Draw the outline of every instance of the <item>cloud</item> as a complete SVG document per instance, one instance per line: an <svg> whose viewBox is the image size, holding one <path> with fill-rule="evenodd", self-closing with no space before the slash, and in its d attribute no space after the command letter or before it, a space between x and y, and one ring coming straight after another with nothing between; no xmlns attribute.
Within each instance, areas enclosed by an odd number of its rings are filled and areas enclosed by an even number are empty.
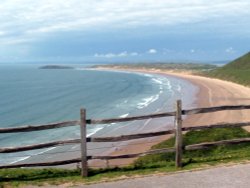
<svg viewBox="0 0 250 188"><path fill-rule="evenodd" d="M224 18L228 19L230 22L230 17L245 18L250 15L250 13L246 7L250 7L250 2L243 0L236 1L230 0L224 0L218 1L214 0L208 1L186 0L182 1L174 0L157 1L153 0L130 0L126 1L120 0L113 1L107 0L72 0L68 1L52 0L41 0L37 1L31 0L15 0L11 1L0 1L0 19L1 23L0 30L7 33L11 32L14 28L16 30L21 34L30 34L82 30L91 30L97 27L107 28L124 27L132 27L158 25L180 25L184 23L197 23L209 20L216 20Z"/></svg>
<svg viewBox="0 0 250 188"><path fill-rule="evenodd" d="M96 57L114 58L118 57L141 56L136 52L132 52L135 49L139 51L145 50L143 54L160 54L162 48L170 48L175 51L165 51L162 53L167 55L176 53L178 47L172 45L177 38L170 38L172 34L180 37L186 38L202 31L206 32L207 36L219 36L218 33L223 35L227 40L225 33L233 34L231 38L249 38L250 34L250 21L249 23L250 11L245 7L250 7L250 1L242 0L212 0L208 1L188 0L181 1L177 0L117 0L113 1L107 0L41 0L37 1L31 0L1 0L0 5L0 48L5 48L9 46L9 53L22 46L31 45L30 53L35 56L54 53L65 56L75 54L68 51L78 51L79 47L86 54L92 57L97 50L107 49L111 52L107 53L96 54ZM67 46L71 50L61 50L52 46L57 46L61 48ZM150 47L155 47L158 51L146 52ZM135 38L144 42L135 44ZM7 54L0 50L0 56ZM131 52L121 52L124 48ZM166 41L156 41L164 38ZM119 42L118 47L114 46ZM71 36L67 38L63 36Z"/></svg>
<svg viewBox="0 0 250 188"><path fill-rule="evenodd" d="M231 54L235 53L236 51L232 48L234 47L230 47L226 49L225 52Z"/></svg>
<svg viewBox="0 0 250 188"><path fill-rule="evenodd" d="M99 58L118 58L125 57L136 56L140 55L136 52L133 52L129 53L126 51L123 52L115 54L117 53L113 53L101 54L98 53L94 54L94 57Z"/></svg>
<svg viewBox="0 0 250 188"><path fill-rule="evenodd" d="M155 49L149 49L147 52L147 53L152 54L156 54L157 52L157 50Z"/></svg>
<svg viewBox="0 0 250 188"><path fill-rule="evenodd" d="M195 53L197 51L193 49L192 50L191 48L190 53Z"/></svg>
<svg viewBox="0 0 250 188"><path fill-rule="evenodd" d="M165 55L170 54L176 52L174 50L170 49L168 49L164 48L163 51L164 56Z"/></svg>

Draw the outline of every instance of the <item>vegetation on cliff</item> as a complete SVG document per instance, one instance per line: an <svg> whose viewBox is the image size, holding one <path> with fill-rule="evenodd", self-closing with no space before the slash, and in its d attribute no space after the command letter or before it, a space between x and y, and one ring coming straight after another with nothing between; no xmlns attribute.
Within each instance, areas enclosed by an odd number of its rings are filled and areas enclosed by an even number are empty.
<svg viewBox="0 0 250 188"><path fill-rule="evenodd" d="M208 76L230 81L238 83L243 85L250 86L250 52L248 52L248 53L242 56L222 67L216 69L208 73Z"/></svg>

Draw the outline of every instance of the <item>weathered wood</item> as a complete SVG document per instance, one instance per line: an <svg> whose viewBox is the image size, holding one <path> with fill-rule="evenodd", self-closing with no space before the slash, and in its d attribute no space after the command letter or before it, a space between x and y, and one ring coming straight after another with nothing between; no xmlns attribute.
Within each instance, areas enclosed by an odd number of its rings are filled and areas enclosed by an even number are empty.
<svg viewBox="0 0 250 188"><path fill-rule="evenodd" d="M175 144L176 152L175 161L176 167L181 167L182 165L182 105L181 100L178 100L176 104L176 110L175 127Z"/></svg>
<svg viewBox="0 0 250 188"><path fill-rule="evenodd" d="M79 124L79 121L64 121L66 122L61 122L49 124L33 126L30 125L18 127L4 128L0 128L0 133L12 133L23 132L38 131L50 129L66 127L70 126L74 126Z"/></svg>
<svg viewBox="0 0 250 188"><path fill-rule="evenodd" d="M182 110L182 114L185 115L191 115L195 114L208 113L220 111L231 110L239 110L250 109L250 105L238 105L236 106L219 106L215 107L201 108L192 109L186 110Z"/></svg>
<svg viewBox="0 0 250 188"><path fill-rule="evenodd" d="M81 162L81 159L79 158L75 159L73 159L61 161L48 162L36 163L29 163L13 164L0 166L0 169L15 168L26 167L30 167L47 166L52 166L65 165L75 163Z"/></svg>
<svg viewBox="0 0 250 188"><path fill-rule="evenodd" d="M123 155L111 156L88 156L87 159L89 160L94 159L109 160L116 159L129 158L133 158L142 156L150 154L170 153L176 152L175 148L166 148L164 149L160 149L152 150L140 153ZM250 138L241 138L239 139L225 140L213 142L204 143L191 145L185 146L185 150L189 151L192 150L207 149L210 147L218 146L223 145L230 145L244 143L248 143L250 142ZM6 165L0 166L0 169L9 168L31 167L44 166L51 166L64 165L68 164L81 162L81 158L76 158L78 159L73 159L61 161L48 162L40 163L32 163L16 164Z"/></svg>
<svg viewBox="0 0 250 188"><path fill-rule="evenodd" d="M175 152L177 150L174 148L167 148L163 149L159 149L147 151L142 153L131 154L112 156L90 156L87 158L92 159L111 160L113 159L132 158L138 157L150 154L169 153ZM250 138L245 138L241 139L225 140L221 141L213 142L199 144L189 145L185 147L185 150L191 150L206 149L209 147L221 145L224 145L237 144L250 142Z"/></svg>
<svg viewBox="0 0 250 188"><path fill-rule="evenodd" d="M233 123L221 123L209 125L198 126L192 127L184 127L183 126L182 131L186 131L201 130L216 128L235 128L239 127L250 126L250 122L246 122L240 123L241 122L237 122Z"/></svg>
<svg viewBox="0 0 250 188"><path fill-rule="evenodd" d="M102 119L98 120L90 119L86 120L87 124L107 124L111 123L124 122L138 120L143 120L153 118L159 118L164 117L175 116L175 112L167 112L165 113L159 113L147 115L139 116L135 116L123 118ZM239 105L235 106L222 106L203 108L198 108L186 110L182 110L182 115L190 115L204 113L220 111L229 110L237 110L250 109L250 105Z"/></svg>
<svg viewBox="0 0 250 188"><path fill-rule="evenodd" d="M2 128L0 128L0 133L10 133L21 132L38 131L42 130L58 128L72 126L78 125L81 122L74 120L70 121L68 121L49 124L33 126L34 125L29 125L20 127ZM137 116L122 118L104 119L96 120L92 120L90 119L85 121L89 124L104 124L122 122L137 120L141 120L153 118L159 118L164 117L175 116L175 112L168 112L164 113L160 113L148 115L141 116ZM239 105L237 106L222 106L203 108L199 108L186 110L182 110L182 114L185 115L191 115L195 114L213 112L227 110L237 110L250 109L250 105Z"/></svg>
<svg viewBox="0 0 250 188"><path fill-rule="evenodd" d="M124 135L112 137L89 137L87 138L87 142L112 142L125 141L133 139L137 139L151 137L160 136L168 134L173 134L174 132L174 130L166 130L168 131L163 131L148 133L143 133L128 135Z"/></svg>
<svg viewBox="0 0 250 188"><path fill-rule="evenodd" d="M115 156L90 156L89 159L96 159L107 160L118 159L129 158L133 158L142 156L152 154L169 153L175 152L175 148L167 148L165 149L160 149L152 150L140 153L132 154L119 155Z"/></svg>
<svg viewBox="0 0 250 188"><path fill-rule="evenodd" d="M87 133L86 120L86 111L85 109L81 109L80 112L80 120L81 136L81 167L82 167L81 171L81 175L82 177L86 177L88 176L88 172L87 155L87 142L86 138Z"/></svg>
<svg viewBox="0 0 250 188"><path fill-rule="evenodd" d="M159 113L147 115L139 116L134 116L123 118L104 119L96 120L92 119L86 120L87 124L106 124L113 123L124 122L137 120L141 120L157 118L173 116L175 116L175 112L168 112L164 113Z"/></svg>
<svg viewBox="0 0 250 188"><path fill-rule="evenodd" d="M127 158L132 158L141 156L149 154L164 153L169 152L176 152L176 164L179 168L181 166L182 144L182 136L181 131L185 131L209 129L214 128L238 127L249 126L250 122L238 123L224 123L208 125L193 127L186 127L182 128L182 120L181 115L188 115L206 113L221 111L226 110L239 110L250 109L250 105L228 106L221 106L205 108L199 108L187 110L181 110L181 101L177 101L177 112L172 112L153 114L149 115L120 118L97 120L86 120L86 111L81 109L81 121L70 121L34 126L27 126L7 128L0 128L0 133L8 133L23 132L36 131L72 126L81 125L81 139L77 139L51 142L25 146L19 147L12 147L0 148L0 153L8 153L25 151L29 150L46 148L60 145L81 143L82 149L81 158L77 159L73 159L62 161L58 161L43 163L16 164L0 166L0 169L5 168L31 167L40 166L52 166L69 164L74 163L82 162L82 176L87 176L87 159L101 159L105 160ZM149 151L141 153L115 156L87 156L87 146L86 142L108 142L123 141L133 139L143 138L147 137L158 136L174 133L174 130L163 131L151 133L145 133L130 135L125 135L114 137L107 137L97 138L93 137L89 138L86 138L86 123L93 124L104 124L109 123L124 122L128 121L149 119L152 118L168 117L171 116L176 116L176 147ZM237 144L250 142L250 138L239 138L241 139L224 140L215 142L203 143L185 146L184 148L187 150L207 149L215 146Z"/></svg>
<svg viewBox="0 0 250 188"><path fill-rule="evenodd" d="M80 143L80 139L73 139L71 140L57 141L45 143L30 145L18 147L10 147L0 148L0 153L10 153L26 151L30 150L46 148L60 145L71 144L75 144Z"/></svg>
<svg viewBox="0 0 250 188"><path fill-rule="evenodd" d="M168 153L174 152L176 150L173 148L168 148L166 149L160 149L152 150L145 152L141 153L124 155L114 156L88 156L87 159L89 160L94 159L109 160L113 159L132 158L142 156L149 154L153 154ZM40 163L26 163L18 164L4 165L0 166L0 169L14 168L27 167L47 166L53 166L70 164L74 163L78 163L82 161L82 159L80 158L75 158L77 159L73 159L61 161L48 162Z"/></svg>
<svg viewBox="0 0 250 188"><path fill-rule="evenodd" d="M110 142L125 141L133 139L137 139L149 137L160 136L167 134L172 134L175 132L174 129L172 130L162 131L150 133L143 133L131 135L125 135L113 137L90 137L86 138L87 143L88 142ZM39 144L26 146L20 147L14 147L0 148L0 153L7 153L25 151L34 149L38 149L50 147L65 144L76 143L80 143L80 139L76 139L71 141L69 140L52 142L48 143ZM232 128L237 127L250 126L250 122L246 122L242 123L223 123L208 125L192 127L184 127L183 126L182 131L203 130L205 129L220 128Z"/></svg>
<svg viewBox="0 0 250 188"><path fill-rule="evenodd" d="M192 150L207 149L211 147L223 145L231 145L243 143L247 143L250 142L250 138L240 138L238 139L224 140L213 142L208 142L197 144L196 144L185 146L185 150Z"/></svg>
<svg viewBox="0 0 250 188"><path fill-rule="evenodd" d="M135 139L145 138L149 137L160 136L168 134L172 134L176 132L175 131L174 129L170 129L172 130L163 131L148 133L143 133L128 135L124 135L112 137L89 137L87 138L87 142L112 142L125 141ZM250 126L250 122L239 123L235 122L237 123L223 123L208 125L199 126L191 127L182 127L182 131L187 131L200 130L216 128L233 128L246 126Z"/></svg>

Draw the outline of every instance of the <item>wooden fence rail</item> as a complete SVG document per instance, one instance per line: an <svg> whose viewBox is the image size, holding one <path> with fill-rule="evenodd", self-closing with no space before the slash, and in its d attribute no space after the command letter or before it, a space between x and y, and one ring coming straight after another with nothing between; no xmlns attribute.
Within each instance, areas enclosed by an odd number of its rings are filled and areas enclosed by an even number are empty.
<svg viewBox="0 0 250 188"><path fill-rule="evenodd" d="M129 117L121 118L103 119L96 120L94 119L90 119L86 120L86 123L89 124L107 124L112 123L125 122L139 120L151 119L158 118L167 117L176 116L176 112L169 112L165 113L157 113L148 115L138 116ZM222 106L203 108L198 108L187 110L182 110L181 113L183 115L192 115L205 113L209 113L221 111L232 110L243 110L250 109L250 105L243 105L233 106L229 105L231 106Z"/></svg>
<svg viewBox="0 0 250 188"><path fill-rule="evenodd" d="M187 110L182 110L182 115L191 115L205 113L209 113L221 111L236 110L245 110L250 109L250 105L240 105L234 106L231 105L227 106L221 106L213 107L203 108L199 108Z"/></svg>
<svg viewBox="0 0 250 188"><path fill-rule="evenodd" d="M27 163L19 164L1 165L0 169L8 168L29 167L63 165L81 162L82 167L82 171L81 175L85 178L88 174L88 168L87 161L93 159L109 160L113 159L132 158L147 155L161 153L175 152L176 158L176 167L180 167L182 166L181 162L183 150L189 150L208 149L206 148L222 145L236 144L243 143L250 143L250 138L246 138L227 140L183 146L182 139L182 131L199 130L217 128L224 128L228 127L232 128L237 127L249 126L250 122L223 123L192 127L182 127L182 115L190 115L215 112L227 110L241 110L250 109L250 105L226 106L221 106L205 108L199 108L187 110L182 110L181 105L181 101L177 101L176 107L176 111L172 112L151 114L149 115L137 116L122 118L102 119L98 120L92 119L86 119L86 110L81 109L80 114L80 121L73 120L69 121L55 123L35 126L27 126L7 128L0 128L0 133L12 133L23 132L38 131L79 125L80 127L81 138L77 139L57 141L17 147L6 147L0 148L0 153L9 153L26 151L30 150L39 149L68 144L81 144L81 157L79 158L60 161L37 163ZM114 142L158 136L172 134L175 133L176 139L175 148L169 148L146 151L146 152L130 154L114 156L87 156L87 142ZM166 117L170 117L175 115L175 128L170 130L155 132L134 134L109 137L86 137L86 124L104 124L122 122Z"/></svg>
<svg viewBox="0 0 250 188"><path fill-rule="evenodd" d="M159 136L161 136L175 133L175 129L171 129L171 130L155 132L126 135L117 136L109 137L88 137L86 138L86 142L118 142L131 140L145 138ZM57 141L51 142L38 144L30 145L19 147L8 147L0 148L0 153L10 153L26 151L30 150L47 148L55 146L63 145L68 144L78 144L82 143L80 138L78 139L67 140ZM217 128L234 128L239 127L250 126L250 122L246 122L242 123L222 123L218 124L208 125L193 127L182 127L182 131L188 131L201 130Z"/></svg>
<svg viewBox="0 0 250 188"><path fill-rule="evenodd" d="M61 122L50 124L41 125L33 126L30 125L18 127L4 128L0 128L0 133L10 133L25 132L38 131L52 129L66 127L72 126L79 125L79 121L78 121L72 120L74 121L69 121Z"/></svg>
<svg viewBox="0 0 250 188"><path fill-rule="evenodd" d="M80 121L75 120L71 120L71 121L60 122L51 124L40 125L34 126L29 125L20 127L2 128L0 128L0 133L15 133L20 132L39 131L49 129L59 128L71 126L75 126L80 124ZM108 124L112 123L125 122L138 120L142 120L158 118L175 116L177 112L167 112L165 113L158 113L147 115L121 118L101 119L86 119L86 124ZM187 110L182 110L182 115L192 115L204 113L209 113L228 110L243 110L250 109L250 105L240 105L236 106L222 106L203 108L198 108Z"/></svg>
<svg viewBox="0 0 250 188"><path fill-rule="evenodd" d="M81 142L81 139L74 139L70 140L57 141L45 143L31 145L16 147L10 147L0 148L0 153L10 153L26 151L31 150L47 148L57 146L68 144L76 144Z"/></svg>
<svg viewBox="0 0 250 188"><path fill-rule="evenodd" d="M146 151L146 152L131 154L122 155L110 156L87 156L87 159L90 160L94 159L107 160L117 159L132 158L148 155L153 154L167 153L171 153L176 152L176 148L166 148L162 149L159 149ZM184 147L184 150L189 151L205 149L208 149L212 147L223 145L231 145L243 143L250 143L250 138L241 138L239 139L225 140L213 142L203 143L198 144L188 145ZM48 162L40 163L31 163L15 164L0 166L0 169L9 168L29 167L46 166L51 166L64 165L81 162L81 158L75 158L77 159L73 159L61 161Z"/></svg>

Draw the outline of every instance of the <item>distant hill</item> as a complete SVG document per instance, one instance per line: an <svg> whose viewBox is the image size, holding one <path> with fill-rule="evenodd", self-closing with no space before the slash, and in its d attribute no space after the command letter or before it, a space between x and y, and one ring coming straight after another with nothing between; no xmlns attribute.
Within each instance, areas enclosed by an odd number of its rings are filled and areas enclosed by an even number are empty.
<svg viewBox="0 0 250 188"><path fill-rule="evenodd" d="M226 80L235 82L241 84L245 85L250 86L250 52L248 52L248 53L240 57L224 66L210 72L209 75L210 76L215 77Z"/></svg>
<svg viewBox="0 0 250 188"><path fill-rule="evenodd" d="M39 67L39 69L74 69L74 67L67 66L57 65L47 65Z"/></svg>
<svg viewBox="0 0 250 188"><path fill-rule="evenodd" d="M131 69L151 69L170 70L185 70L196 71L209 70L216 69L218 66L210 64L194 63L118 63L120 64L115 64L99 65L91 66L94 68L112 68Z"/></svg>

